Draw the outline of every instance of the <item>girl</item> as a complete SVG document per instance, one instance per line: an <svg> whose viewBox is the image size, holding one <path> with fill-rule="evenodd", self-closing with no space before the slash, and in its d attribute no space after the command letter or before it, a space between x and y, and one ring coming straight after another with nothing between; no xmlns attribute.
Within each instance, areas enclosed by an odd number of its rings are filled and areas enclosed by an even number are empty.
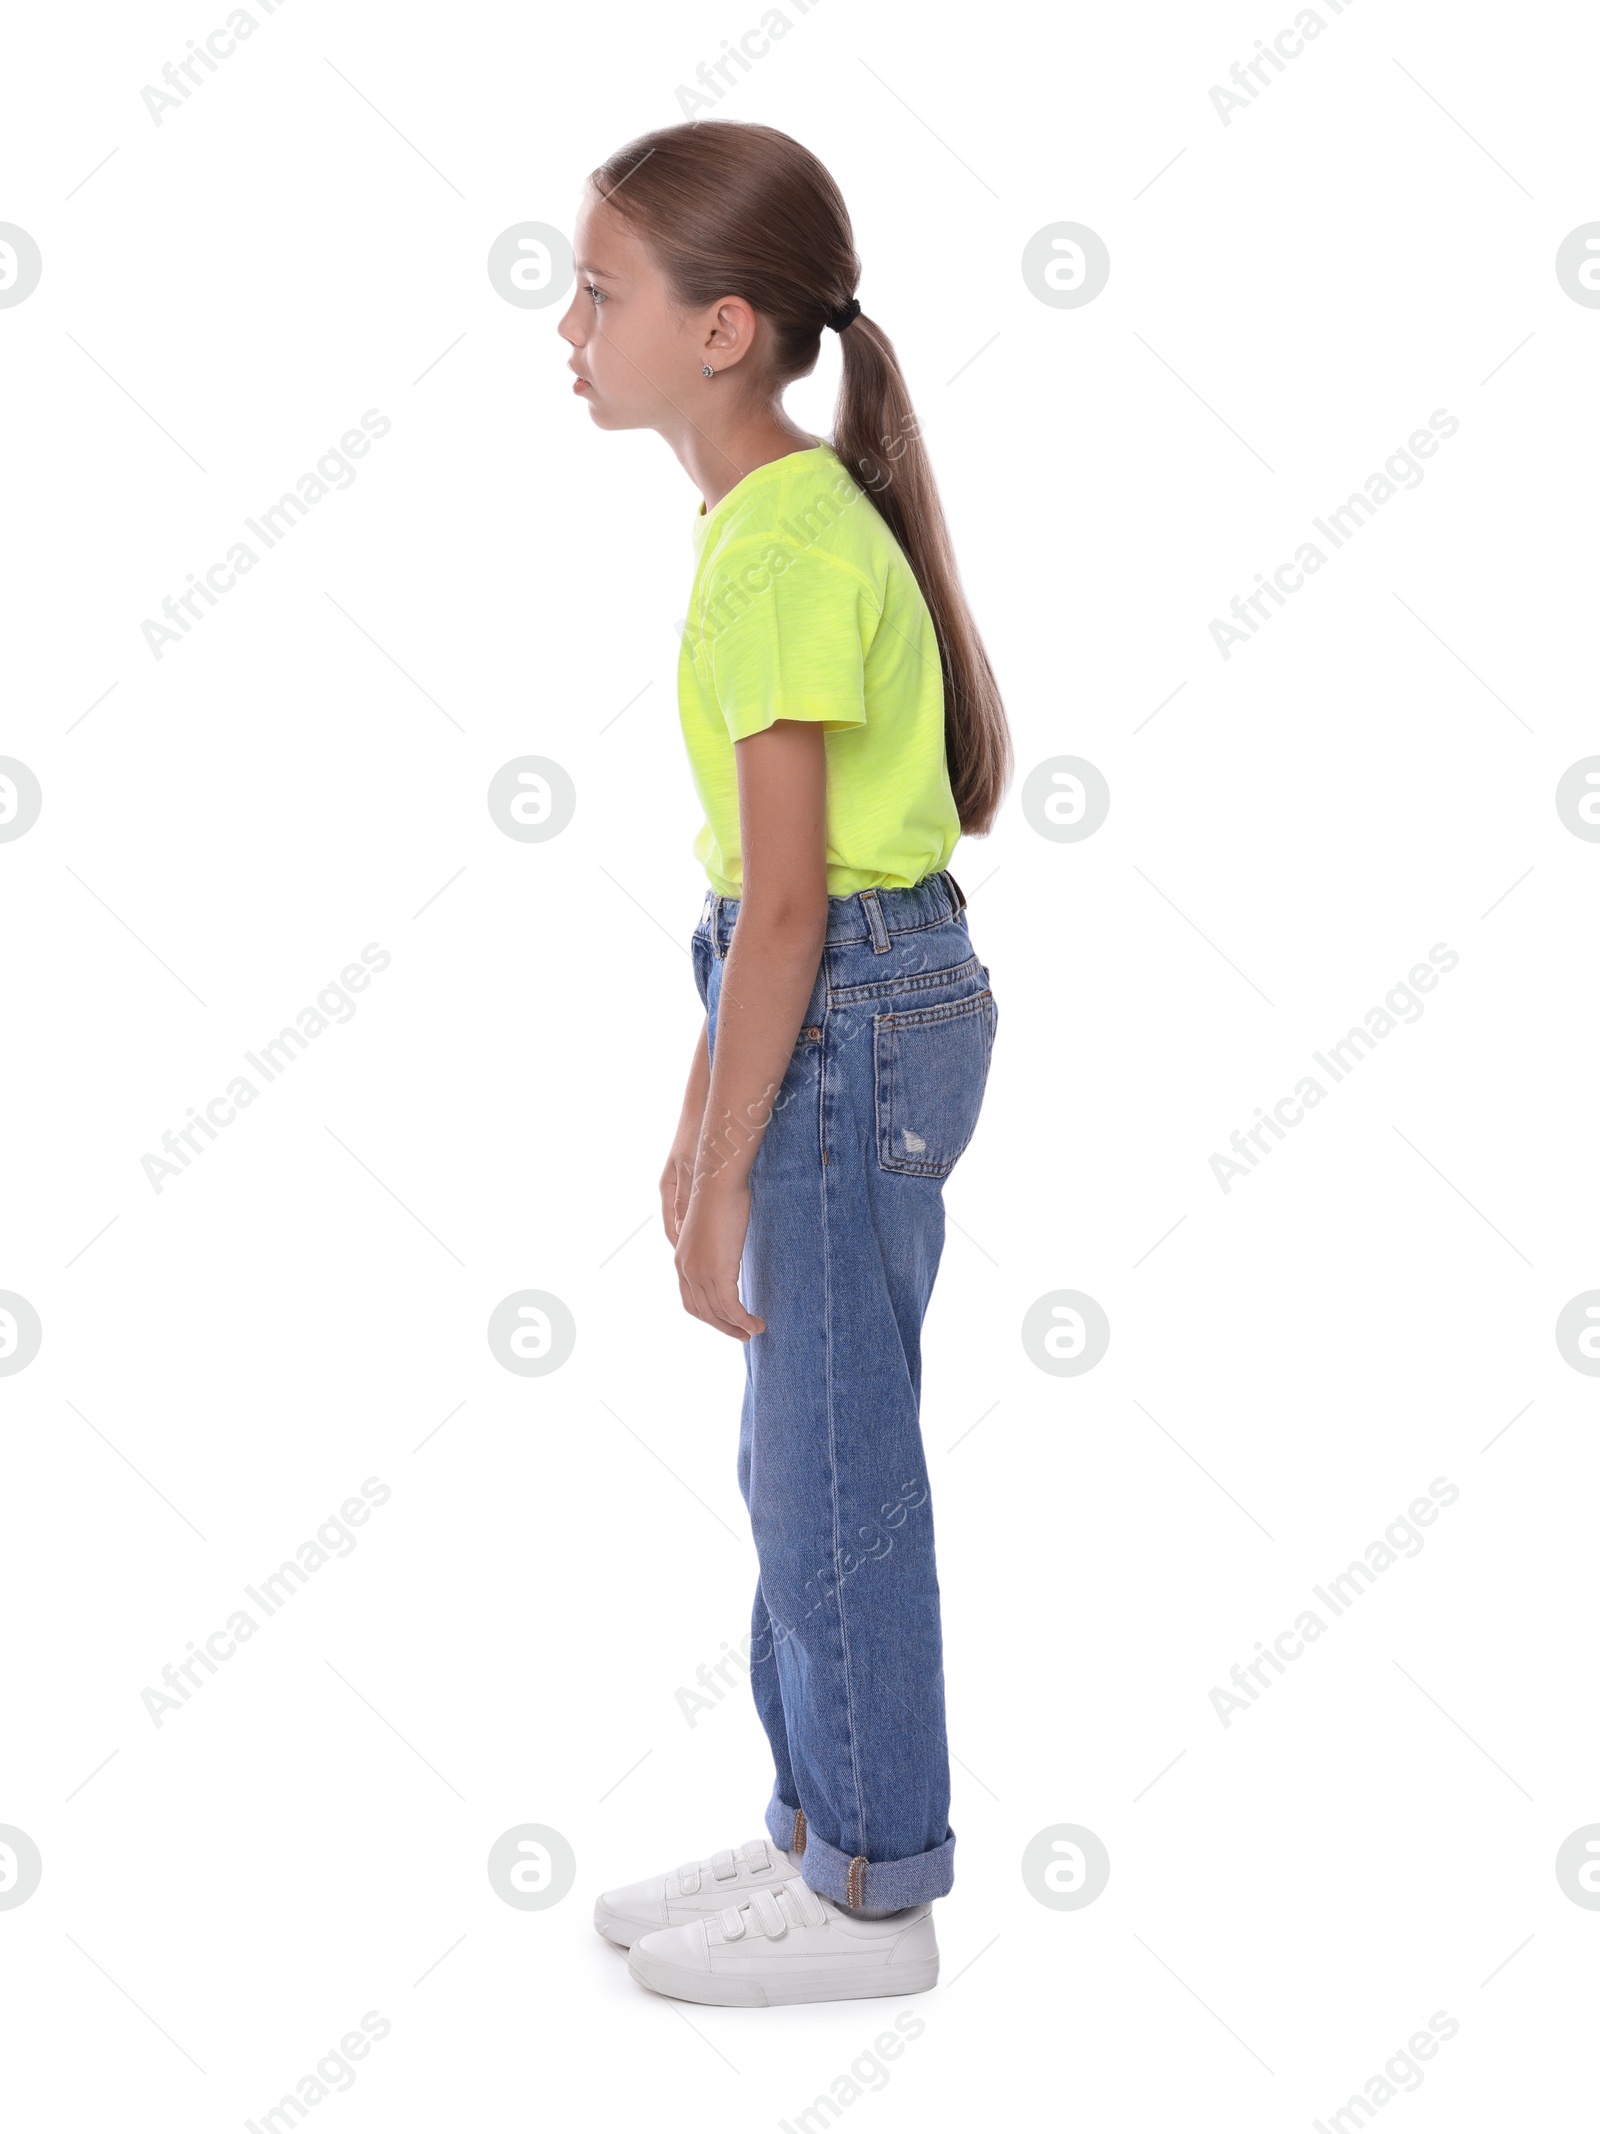
<svg viewBox="0 0 1600 2134"><path fill-rule="evenodd" d="M859 265L844 203L825 168L788 135L760 125L708 121L637 138L592 174L576 228L577 288L560 325L579 394L598 428L657 430L699 490L693 587L678 674L681 723L705 820L693 845L710 885L691 951L705 1016L660 1191L685 1309L744 1345L746 1374L738 1468L760 1564L750 1647L751 1685L776 1765L765 1836L599 1898L595 1921L647 1987L689 2001L758 2006L920 1991L938 1976L931 1903L952 1885L939 1600L919 1417L921 1325L943 1243L942 1186L977 1125L997 1014L948 863L959 835L991 827L1011 763L995 678L962 596L930 468L891 343L855 299ZM785 387L813 371L825 326L841 334L843 378L831 444L799 430L781 403Z"/></svg>

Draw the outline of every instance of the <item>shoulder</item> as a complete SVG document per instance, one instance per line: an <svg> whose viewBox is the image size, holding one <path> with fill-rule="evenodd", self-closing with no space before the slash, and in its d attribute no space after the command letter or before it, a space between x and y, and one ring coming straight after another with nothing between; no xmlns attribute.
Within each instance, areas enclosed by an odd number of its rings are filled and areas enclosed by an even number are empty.
<svg viewBox="0 0 1600 2134"><path fill-rule="evenodd" d="M896 546L869 494L830 450L793 455L770 479L733 500L713 533L703 560L705 576L716 583L746 583L751 573L816 590L819 597L838 597L851 580L879 611L884 604Z"/></svg>

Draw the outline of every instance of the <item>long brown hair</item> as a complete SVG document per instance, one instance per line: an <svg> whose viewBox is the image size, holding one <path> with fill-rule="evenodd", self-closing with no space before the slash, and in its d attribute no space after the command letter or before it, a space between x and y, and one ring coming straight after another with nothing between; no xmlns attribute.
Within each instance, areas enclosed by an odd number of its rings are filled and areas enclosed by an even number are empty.
<svg viewBox="0 0 1600 2134"><path fill-rule="evenodd" d="M590 175L593 187L649 246L679 304L697 310L731 294L743 295L772 331L777 389L814 370L825 325L854 297L861 271L846 206L832 177L814 156L783 132L755 123L705 121L649 132L627 144ZM832 443L844 466L868 491L910 563L934 623L943 673L947 767L961 827L971 835L990 830L1011 768L1011 747L1000 691L962 590L938 493L905 380L890 341L878 324L861 311L840 335L843 372Z"/></svg>

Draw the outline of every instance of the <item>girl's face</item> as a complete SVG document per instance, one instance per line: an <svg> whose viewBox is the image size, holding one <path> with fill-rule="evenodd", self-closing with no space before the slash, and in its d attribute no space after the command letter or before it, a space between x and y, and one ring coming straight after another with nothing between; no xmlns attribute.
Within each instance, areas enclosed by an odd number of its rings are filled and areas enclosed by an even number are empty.
<svg viewBox="0 0 1600 2134"><path fill-rule="evenodd" d="M574 350L568 367L576 374L575 393L589 405L592 420L606 429L653 428L667 433L682 426L684 412L706 388L701 367L716 342L715 322L688 318L672 301L663 273L628 224L590 189L585 196L575 231L576 284L573 298L557 329Z"/></svg>

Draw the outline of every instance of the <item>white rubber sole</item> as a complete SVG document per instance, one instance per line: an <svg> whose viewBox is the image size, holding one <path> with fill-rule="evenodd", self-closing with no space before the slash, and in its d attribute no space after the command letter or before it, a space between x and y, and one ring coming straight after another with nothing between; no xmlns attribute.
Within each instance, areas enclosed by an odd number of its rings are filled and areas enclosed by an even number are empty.
<svg viewBox="0 0 1600 2134"><path fill-rule="evenodd" d="M659 1930L659 1926L639 1923L609 1909L602 1900L597 1900L594 1909L593 1922L596 1929L606 1940L625 1950L631 1950L636 1942L646 1933Z"/></svg>
<svg viewBox="0 0 1600 2134"><path fill-rule="evenodd" d="M715 2006L771 2007L842 2000L881 1998L925 1991L936 1985L939 1969L938 1956L891 1966L862 1967L830 1975L817 1971L792 1979L774 1977L764 1980L704 1972L664 1963L636 1947L629 1952L629 1970L633 1977L650 1990L673 1998Z"/></svg>

